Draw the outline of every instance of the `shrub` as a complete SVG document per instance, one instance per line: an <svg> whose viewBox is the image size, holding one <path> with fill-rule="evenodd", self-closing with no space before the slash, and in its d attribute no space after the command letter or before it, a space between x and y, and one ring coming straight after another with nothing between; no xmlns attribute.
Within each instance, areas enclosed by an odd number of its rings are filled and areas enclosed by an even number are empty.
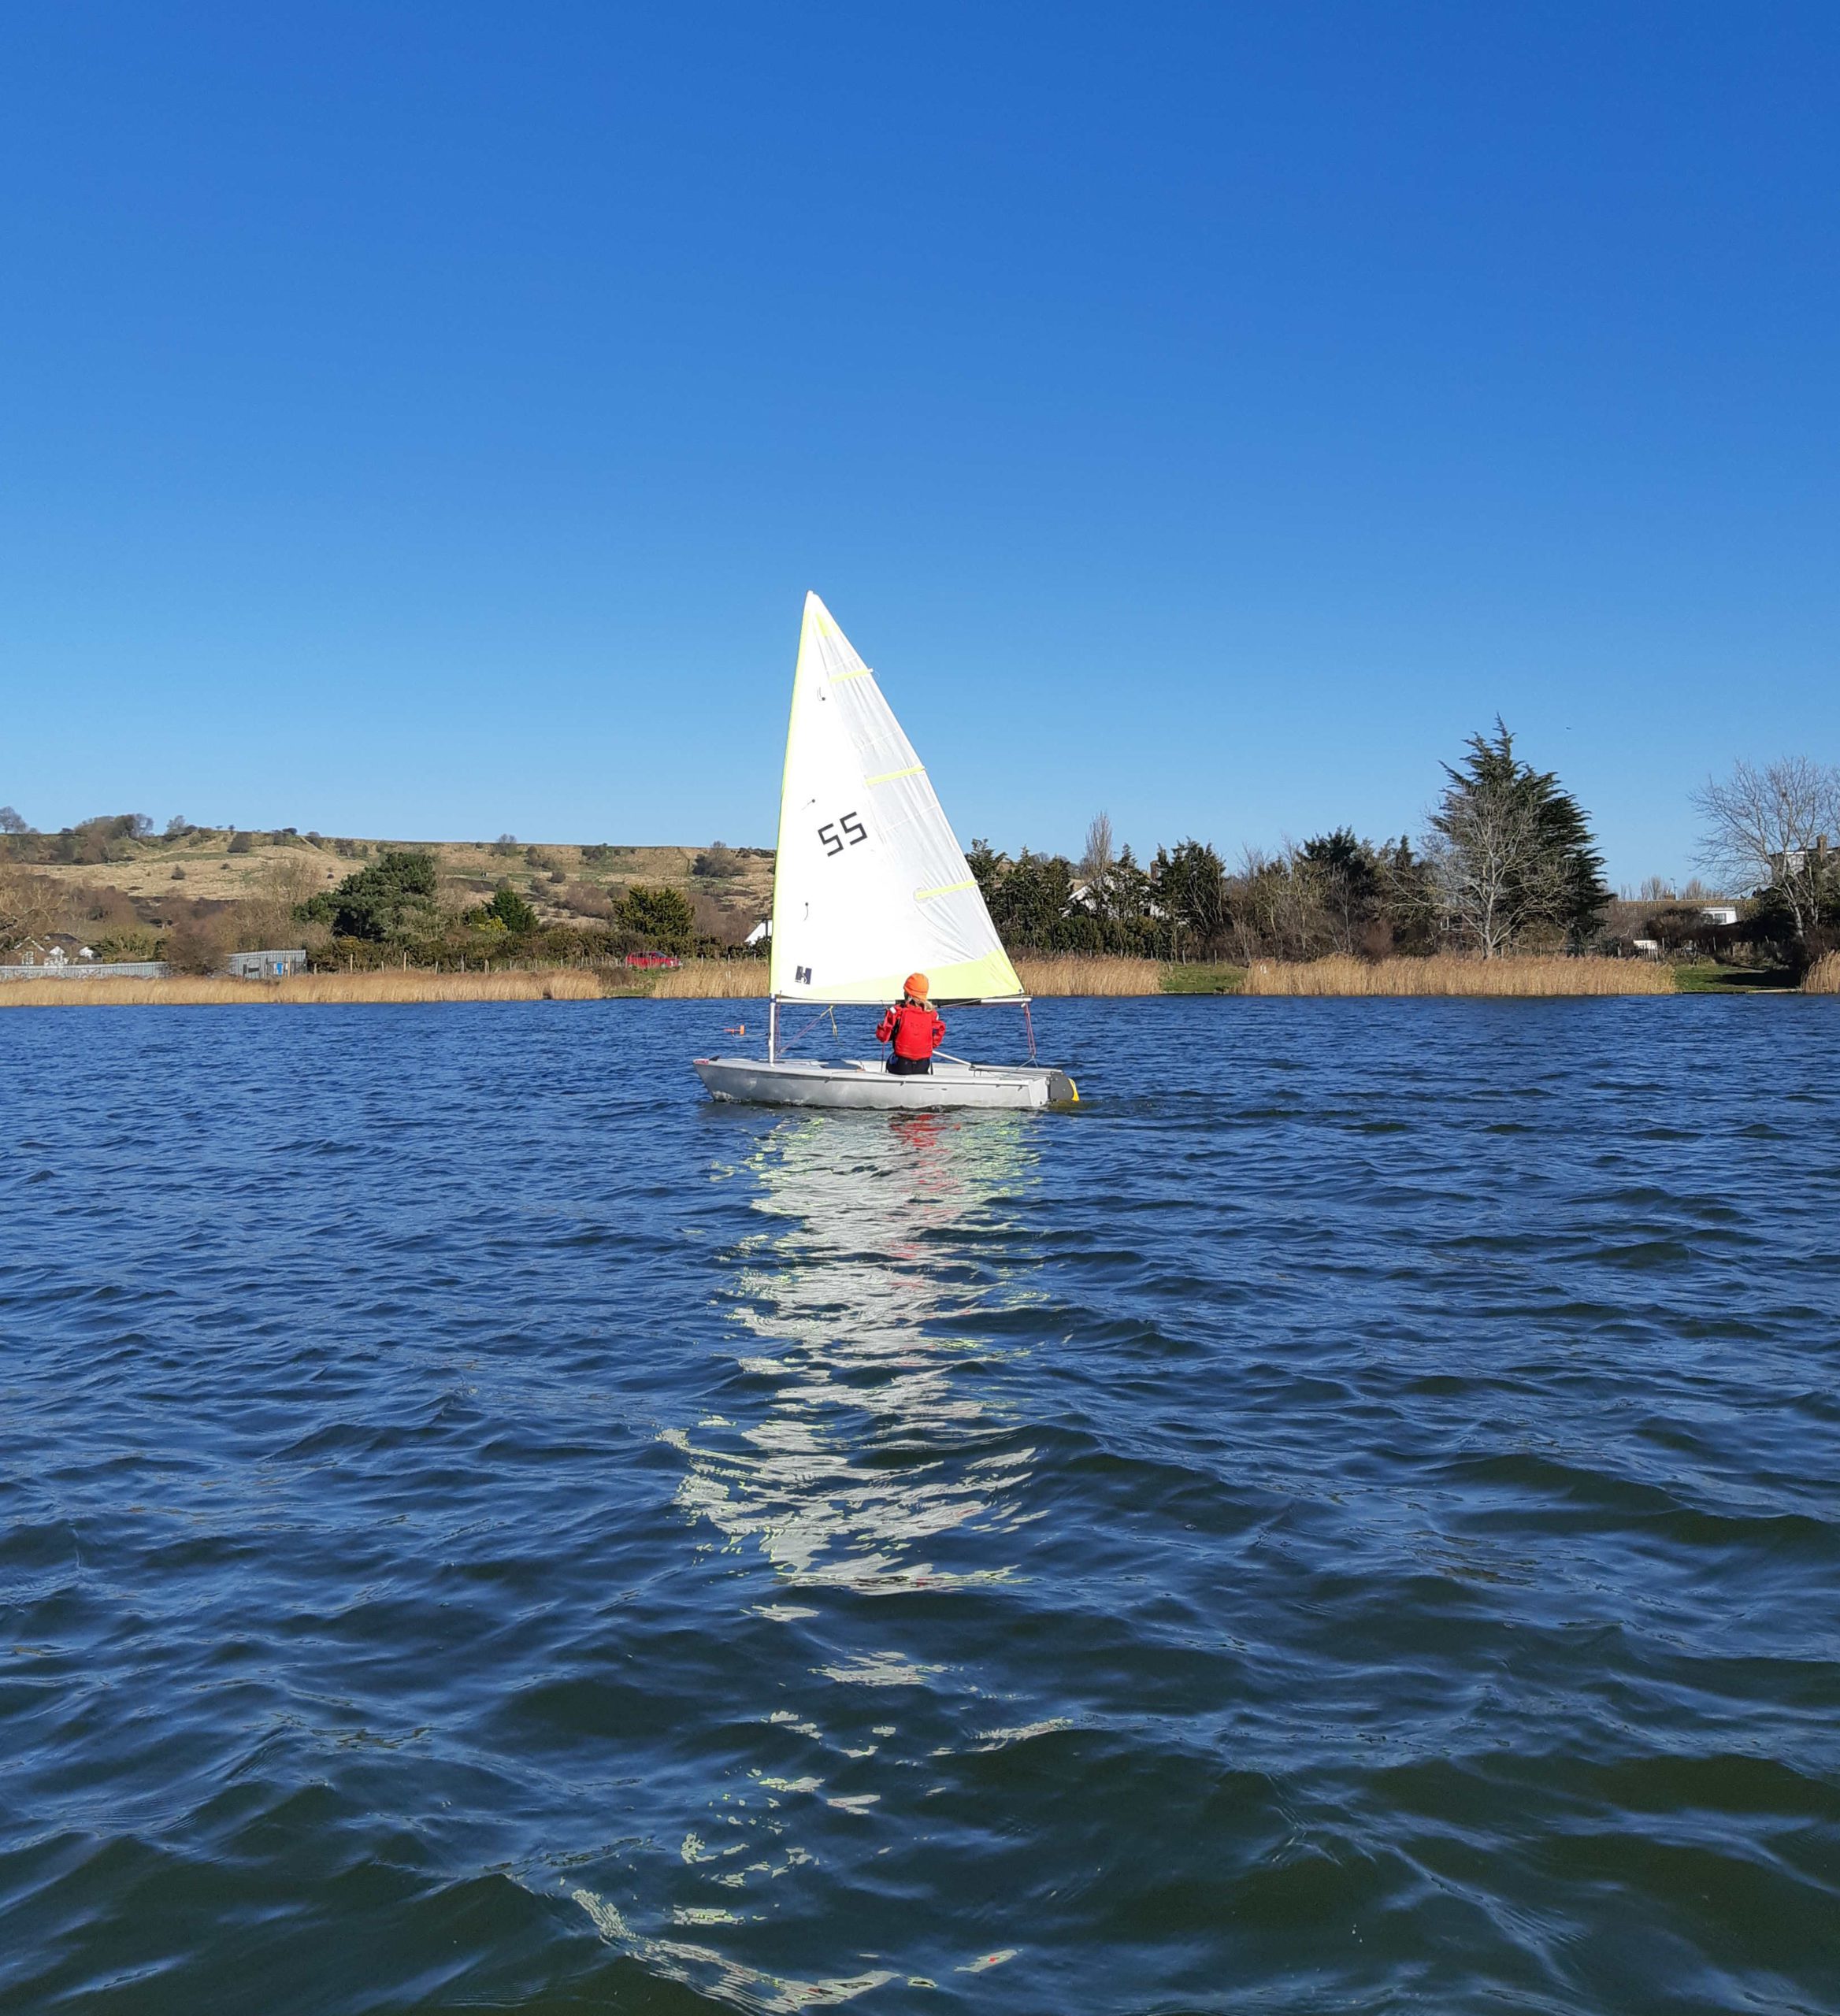
<svg viewBox="0 0 1840 2016"><path fill-rule="evenodd" d="M607 924L613 921L615 913L614 902L607 892L592 884L577 881L566 888L561 899L566 906L581 916L592 917Z"/></svg>
<svg viewBox="0 0 1840 2016"><path fill-rule="evenodd" d="M502 883L489 901L471 914L469 922L489 928L496 927L512 934L528 934L537 929L540 920L535 910L506 882Z"/></svg>
<svg viewBox="0 0 1840 2016"><path fill-rule="evenodd" d="M691 899L696 936L699 945L705 941L724 949L740 944L760 920L756 906L714 895L699 891Z"/></svg>
<svg viewBox="0 0 1840 2016"><path fill-rule="evenodd" d="M696 919L692 905L683 892L669 887L636 885L629 891L621 906L618 921L624 930L652 949L681 953L689 951L695 932Z"/></svg>
<svg viewBox="0 0 1840 2016"><path fill-rule="evenodd" d="M327 924L336 936L372 943L428 936L435 925L434 904L437 890L437 867L432 856L420 850L386 848L371 864L345 879L335 890L316 895L295 907L295 917Z"/></svg>
<svg viewBox="0 0 1840 2016"><path fill-rule="evenodd" d="M250 832L239 830L232 832L228 845L228 853L233 855L250 853L253 848L253 836Z"/></svg>
<svg viewBox="0 0 1840 2016"><path fill-rule="evenodd" d="M163 941L150 929L140 928L100 934L91 940L91 948L98 960L106 962L128 962L151 961L159 958L164 948Z"/></svg>
<svg viewBox="0 0 1840 2016"><path fill-rule="evenodd" d="M195 906L191 914L181 919L166 936L162 948L163 956L176 970L183 973L209 973L220 968L228 951L236 949L236 919L228 905L201 903Z"/></svg>
<svg viewBox="0 0 1840 2016"><path fill-rule="evenodd" d="M733 879L744 873L744 864L739 854L718 840L696 857L692 872L696 876L714 880Z"/></svg>

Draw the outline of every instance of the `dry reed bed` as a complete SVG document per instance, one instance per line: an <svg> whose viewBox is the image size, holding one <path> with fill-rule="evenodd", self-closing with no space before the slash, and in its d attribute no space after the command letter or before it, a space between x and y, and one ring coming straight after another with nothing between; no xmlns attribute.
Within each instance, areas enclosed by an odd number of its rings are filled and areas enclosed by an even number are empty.
<svg viewBox="0 0 1840 2016"><path fill-rule="evenodd" d="M1155 961L1124 957L1068 957L1021 958L1015 963L1025 990L1035 997L1157 995L1161 969ZM676 969L658 970L652 991L655 999L724 999L764 996L768 990L768 971L765 962L692 961Z"/></svg>
<svg viewBox="0 0 1840 2016"><path fill-rule="evenodd" d="M1118 957L1052 957L1019 958L1015 964L1025 990L1034 996L1152 995L1159 992L1160 968L1156 961ZM769 988L766 962L692 962L657 973L652 993L655 999L721 999L765 996Z"/></svg>
<svg viewBox="0 0 1840 2016"><path fill-rule="evenodd" d="M1801 982L1802 991L1812 994L1840 994L1840 952L1831 952L1823 956L1811 967Z"/></svg>
<svg viewBox="0 0 1840 2016"><path fill-rule="evenodd" d="M1671 968L1646 962L1597 958L1520 956L1489 962L1448 954L1371 961L1335 956L1308 962L1254 962L1239 991L1269 996L1386 995L1389 996L1530 996L1651 995L1675 991ZM1118 957L1063 957L1018 959L1018 969L1026 988L1035 996L1148 995L1159 993L1163 974L1193 969L1161 967L1155 961Z"/></svg>
<svg viewBox="0 0 1840 2016"><path fill-rule="evenodd" d="M1161 966L1154 960L1107 955L1053 955L1020 958L1015 962L1025 991L1037 998L1155 995L1160 991Z"/></svg>
<svg viewBox="0 0 1840 2016"><path fill-rule="evenodd" d="M688 961L677 968L657 969L649 976L654 982L651 990L653 999L704 999L764 997L768 992L768 968L766 962L759 959L731 962L719 960Z"/></svg>
<svg viewBox="0 0 1840 2016"><path fill-rule="evenodd" d="M1269 996L1556 996L1671 994L1675 991L1671 967L1643 962L1590 957L1517 956L1489 961L1445 954L1368 962L1341 955L1299 964L1256 960L1248 969L1243 992Z"/></svg>
<svg viewBox="0 0 1840 2016"><path fill-rule="evenodd" d="M476 974L396 970L302 975L274 981L239 981L226 978L181 976L164 980L27 980L0 984L0 1006L200 1005L351 1004L598 999L605 991L599 976L591 970L562 969Z"/></svg>
<svg viewBox="0 0 1840 2016"><path fill-rule="evenodd" d="M1015 965L1026 991L1037 997L1154 995L1159 991L1160 967L1156 961L1119 957L1052 956L1018 958ZM658 970L651 991L655 999L728 999L763 996L768 992L768 970L765 962L689 961L678 968Z"/></svg>
<svg viewBox="0 0 1840 2016"><path fill-rule="evenodd" d="M610 992L647 989L657 999L718 999L764 996L768 988L766 962L702 961L671 969L631 973L578 969L454 974L413 969L304 975L271 982L180 977L161 980L70 980L0 983L0 1006L391 1003L597 999ZM1490 962L1443 955L1369 962L1335 957L1306 963L1255 962L1247 972L1243 992L1267 996L1394 995L1552 995L1658 994L1675 991L1673 971L1665 965L1599 958L1521 957ZM1022 958L1017 967L1026 990L1039 998L1158 995L1162 969L1156 962L1120 957L1064 956ZM1840 992L1840 954L1828 954L1802 984L1811 992Z"/></svg>

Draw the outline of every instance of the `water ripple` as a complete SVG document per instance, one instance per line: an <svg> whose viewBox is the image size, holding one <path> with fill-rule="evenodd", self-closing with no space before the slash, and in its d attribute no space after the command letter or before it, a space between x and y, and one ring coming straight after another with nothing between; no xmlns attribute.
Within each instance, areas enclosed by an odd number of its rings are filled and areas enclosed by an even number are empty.
<svg viewBox="0 0 1840 2016"><path fill-rule="evenodd" d="M714 1003L13 1014L0 1054L0 2004L114 2011L636 2009L1826 2010L1840 2003L1839 1017L1826 1001L1159 1002L1058 1004L1042 1020L1089 1099L1064 1117L788 1116L709 1106L684 1067L725 1019Z"/></svg>

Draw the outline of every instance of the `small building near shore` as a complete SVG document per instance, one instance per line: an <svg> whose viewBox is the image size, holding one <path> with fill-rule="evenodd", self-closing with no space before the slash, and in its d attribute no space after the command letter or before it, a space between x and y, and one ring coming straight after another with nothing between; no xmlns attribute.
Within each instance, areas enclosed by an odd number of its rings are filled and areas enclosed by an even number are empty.
<svg viewBox="0 0 1840 2016"><path fill-rule="evenodd" d="M236 951L228 955L225 969L231 977L244 980L273 980L305 970L307 954L304 948Z"/></svg>
<svg viewBox="0 0 1840 2016"><path fill-rule="evenodd" d="M50 980L76 984L89 980L117 979L162 980L169 976L171 969L166 962L132 962L72 961L67 959L28 963L0 963L0 982Z"/></svg>

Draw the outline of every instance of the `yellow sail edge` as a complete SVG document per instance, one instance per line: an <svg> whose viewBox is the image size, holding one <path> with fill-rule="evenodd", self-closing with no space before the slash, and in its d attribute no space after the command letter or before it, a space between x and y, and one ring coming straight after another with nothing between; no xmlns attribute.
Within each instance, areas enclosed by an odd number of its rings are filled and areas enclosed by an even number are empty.
<svg viewBox="0 0 1840 2016"><path fill-rule="evenodd" d="M974 962L937 968L928 973L930 997L934 1002L1020 1002L1028 999L1007 954L998 951ZM840 1006L870 1005L887 1006L900 1000L907 975L892 973L848 983L844 988L826 988L820 983L777 990L782 999Z"/></svg>

